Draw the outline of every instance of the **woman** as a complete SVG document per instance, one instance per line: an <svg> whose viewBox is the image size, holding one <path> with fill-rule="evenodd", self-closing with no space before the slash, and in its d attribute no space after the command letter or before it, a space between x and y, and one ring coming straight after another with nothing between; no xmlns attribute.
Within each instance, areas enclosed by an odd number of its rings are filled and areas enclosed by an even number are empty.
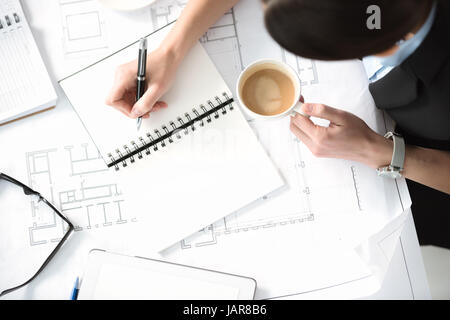
<svg viewBox="0 0 450 320"><path fill-rule="evenodd" d="M292 132L318 157L330 157L358 161L394 177L400 173L406 177L413 202L412 210L421 244L432 244L450 248L450 151L450 81L450 51L447 34L450 30L450 5L448 1L418 0L380 0L376 1L354 0L341 1L331 0L263 0L265 23L270 34L280 45L295 54L312 59L335 60L362 58L371 83L369 88L377 106L385 110L396 122L396 136L389 140L373 131L359 118L347 112L321 104L305 103L302 110L307 114L329 120L331 124L328 128L317 126L306 117L298 116L292 118L290 126ZM148 55L148 72L152 75L147 91L139 101L134 103L135 82L137 63L133 61L118 68L114 85L106 102L131 118L148 117L150 112L167 107L166 103L158 100L170 87L178 66L186 54L206 30L239 0L191 0L170 32L158 49ZM381 28L369 28L367 20L369 16L367 8L375 3L380 10ZM402 141L407 143L405 150L401 150Z"/></svg>

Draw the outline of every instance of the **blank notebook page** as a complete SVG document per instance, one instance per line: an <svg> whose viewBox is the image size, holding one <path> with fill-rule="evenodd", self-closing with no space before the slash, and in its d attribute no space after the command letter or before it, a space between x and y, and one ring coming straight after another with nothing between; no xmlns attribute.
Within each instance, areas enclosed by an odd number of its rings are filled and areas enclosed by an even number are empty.
<svg viewBox="0 0 450 320"><path fill-rule="evenodd" d="M172 137L148 149L149 155L143 154L142 158L134 157L117 165L117 171L126 194L125 208L139 214L139 226L144 229L136 234L137 241L144 242L149 249L159 251L280 188L284 183L252 131L237 105L232 103L209 117L197 122L194 131L190 128L176 132ZM195 118L195 112L202 113L202 106L209 109L208 100L218 104L216 96L221 102L232 96L225 83L202 47L199 43L192 49L180 66L171 89L160 100L168 102L168 108L151 113L150 119L143 119L141 130L136 131L136 120L128 118L103 102L112 86L116 66L137 58L139 44L136 43L61 81L61 85L101 153L106 163L111 163L111 155L116 158L137 146L150 140L147 133L155 139L158 135L154 132L164 133L164 126L169 129L181 119L187 120L185 114ZM167 27L147 37L150 49L157 47L168 31Z"/></svg>
<svg viewBox="0 0 450 320"><path fill-rule="evenodd" d="M38 50L30 29L26 21L22 9L18 0L2 0L0 3L0 56L0 123L4 122L35 112L42 110L55 105L56 99L56 94Z"/></svg>

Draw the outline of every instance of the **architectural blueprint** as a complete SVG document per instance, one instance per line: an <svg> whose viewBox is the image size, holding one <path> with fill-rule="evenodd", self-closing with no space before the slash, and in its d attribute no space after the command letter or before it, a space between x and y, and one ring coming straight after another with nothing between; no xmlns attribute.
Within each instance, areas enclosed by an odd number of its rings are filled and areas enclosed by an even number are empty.
<svg viewBox="0 0 450 320"><path fill-rule="evenodd" d="M243 232L296 223L306 223L314 220L314 212L311 206L311 191L307 181L306 164L307 150L302 150L302 145L287 129L286 119L273 123L254 122L250 118L250 123L273 160L286 178L290 187L290 192L277 196L275 201L266 201L264 213L259 210L255 210L244 213L235 213L210 226L206 227L196 235L184 240L181 245L182 249L215 244L220 236L225 236L234 232ZM301 79L303 87L312 86L319 84L319 77L315 61L295 56L278 46L263 29L261 4L256 1L241 1L221 18L199 39L230 88L234 91L237 78L245 66L257 59L270 58L281 60L291 65L298 73ZM175 19L186 1L163 0L150 7L152 21L154 29L160 28ZM349 179L345 184L340 197L350 200L345 202L355 206L361 210L361 204L358 200L357 177L356 166L348 167ZM269 134L275 130L281 133L274 138L278 141L271 141L274 137ZM292 203L291 199L295 199L296 207L286 207L285 203ZM255 50L257 42L263 46L262 50Z"/></svg>
<svg viewBox="0 0 450 320"><path fill-rule="evenodd" d="M48 62L57 78L60 79L121 48L141 37L177 19L188 0L159 0L147 7L137 11L129 12L118 12L102 7L96 0L51 0L48 5L53 5L52 13L59 16L59 20L43 19L36 20L33 24L45 32L48 36L42 40L51 58ZM247 1L243 0L228 12L199 39L221 73L229 87L234 91L236 79L245 66L257 59L264 58L272 58L284 61L291 65L300 75L303 85L316 84L319 80L315 61L295 56L278 46L266 32L254 32L255 27L262 27L262 15L261 6L258 1ZM258 43L265 43L265 50L256 52L251 47ZM31 1L29 5L33 11L38 9L39 4Z"/></svg>
<svg viewBox="0 0 450 320"><path fill-rule="evenodd" d="M63 45L65 53L69 55L88 53L90 51L100 50L108 47L108 41L106 31L106 24L104 16L101 10L100 5L97 1L87 0L60 0L61 21L63 38Z"/></svg>
<svg viewBox="0 0 450 320"><path fill-rule="evenodd" d="M240 274L253 276L258 282L257 298L279 297L360 280L367 280L367 294L377 290L383 277L372 277L380 260L375 261L373 268L364 263L354 249L367 240L368 235L376 234L377 243L369 247L381 248L389 254L377 253L387 262L395 247L385 245L385 240L393 234L399 234L408 202L399 198L396 182L378 177L373 169L351 161L317 158L289 131L289 118L268 122L250 120L250 124L287 183L287 190L279 194L266 195L259 204L228 216L193 235L163 252L161 257L173 261ZM362 117L370 127L382 132L380 113L376 111L371 98L362 66L358 61L332 63L316 62L318 78L325 81L304 86L304 95L308 100L337 105ZM398 224L379 235L385 225L398 217Z"/></svg>
<svg viewBox="0 0 450 320"><path fill-rule="evenodd" d="M315 61L295 56L278 46L269 36L266 32L260 32L262 26L262 15L261 4L257 1L241 1L214 24L199 40L206 50L230 88L234 91L237 79L241 71L250 63L260 58L271 58L284 61L293 67L299 74L303 86L315 84L319 82ZM160 0L150 7L153 30L160 28L176 19L188 0ZM248 44L254 45L254 41L263 41L266 50L255 52Z"/></svg>
<svg viewBox="0 0 450 320"><path fill-rule="evenodd" d="M355 162L330 159L317 159L290 133L287 118L272 122L248 120L267 152L286 181L287 189L282 192L268 195L245 210L233 213L176 244L159 255L146 251L145 243L133 243L134 253L144 256L153 256L178 262L253 277L259 282L256 298L274 298L370 278L373 272L353 249L358 243L408 206L407 202L399 203L397 183L377 178L373 170ZM68 290L58 289L62 281L70 289L87 253L97 242L90 243L91 236L112 228L119 230L139 222L135 213L123 212L126 195L105 168L96 150L62 92L57 92L61 98L55 110L35 117L32 127L24 127L22 123L12 124L7 131L0 129L0 144L11 151L10 158L0 157L1 168L40 191L60 208L77 227L76 238L84 246L69 245L63 259L59 262L66 272L49 279L60 298L66 298ZM274 58L288 63L298 72L302 82L302 93L307 101L326 103L352 112L364 119L374 130L381 130L379 118L367 89L366 75L359 62L325 63L296 57L279 47L264 30L259 0L242 0L199 39L233 92L237 77L245 66L257 59ZM141 36L143 26L147 26L145 34L177 18L187 1L161 0L139 12L121 14L98 6L92 9L89 0L75 1L53 0L54 8L61 18L56 25L38 18L32 19L32 27L38 27L50 36L39 41L54 79L60 79ZM36 248L61 232L61 228L30 209L30 214L35 220L25 227L31 227L30 244ZM47 287L43 285L37 296L48 297ZM87 19L85 29L78 28L83 18ZM110 249L109 242L104 241L101 248ZM37 6L37 1L28 1L28 7ZM71 39L62 36L66 31L71 33ZM74 47L77 36L81 41L77 43L78 53ZM97 24L92 13L98 12ZM43 14L35 8L33 15ZM54 132L65 132L60 137Z"/></svg>
<svg viewBox="0 0 450 320"><path fill-rule="evenodd" d="M113 180L95 146L85 143L78 145L70 145L60 148L32 151L25 153L27 169L28 183L33 189L38 190L60 209L63 214L75 225L75 231L90 230L128 223L136 222L136 217L125 213L122 203L125 199L119 186ZM35 206L31 206L32 223L29 227L30 233L30 245L44 244L52 238L62 237L64 231L60 225L55 224L53 218L42 214L36 210Z"/></svg>
<svg viewBox="0 0 450 320"><path fill-rule="evenodd" d="M230 88L234 90L235 83L240 73L246 65L260 58L272 58L284 61L292 66L299 73L303 86L316 85L319 81L318 74L315 61L294 56L280 47L265 32L258 32L262 26L262 12L258 1L242 1L227 13L201 37L200 41L221 73ZM226 235L232 232L236 232L281 225L288 223L305 223L314 220L314 214L310 207L310 194L309 186L305 184L305 166L300 149L300 144L287 132L283 132L286 136L284 141L288 143L288 147L292 152L292 158L289 164L283 163L285 176L289 178L291 187L296 189L289 194L301 198L298 202L302 208L288 208L286 212L276 213L269 209L263 216L260 212L244 215L236 213L200 231L198 235L203 239L194 244L192 239L186 239L182 245L185 249L195 245L203 245L215 243L219 235ZM77 1L65 0L59 0L60 10L63 21L62 25L65 36L71 33L101 34L96 31L101 31L105 34L111 32L113 21L120 25L123 30L129 30L130 26L117 23L118 17L92 0ZM188 0L160 0L142 11L138 16L147 19L147 31L151 32L177 19ZM89 36L89 42L85 42L85 47L73 51L94 51L93 56L100 49L108 48L112 50L117 44L102 38ZM253 127L263 138L266 126L252 122ZM81 25L71 24L72 30L68 30L67 17L75 20L74 16L78 17ZM256 41L265 45L264 50L255 50L247 44L252 44ZM280 196L272 208L279 208L278 204L283 204L285 196ZM97 24L93 23L93 15L100 17ZM349 188L348 194L352 195L357 192ZM88 43L94 43L91 48ZM105 21L103 17L110 18ZM254 39L255 35L260 38ZM66 55L69 51L65 49Z"/></svg>
<svg viewBox="0 0 450 320"><path fill-rule="evenodd" d="M351 247L361 241L370 228L362 228L358 235L353 226L364 216L375 216L371 223L381 226L383 222L377 220L375 212L387 210L386 202L381 199L377 205L369 195L373 191L366 182L377 178L370 169L359 164L346 161L315 158L304 145L288 131L288 118L269 123L249 119L250 124L287 182L288 188L285 192L264 197L259 205L234 213L203 229L164 252L163 257L181 262L238 273L255 275L261 288L258 297L263 298L284 295L317 287L323 281L323 286L331 284L322 277L325 272L338 283L369 277L370 273L353 253L338 246L345 243ZM245 66L258 59L271 58L286 62L298 72L302 82L303 95L308 99L346 108L365 119L371 128L378 129L380 124L374 109L361 67L355 62L344 65L323 63L297 57L281 48L264 31L260 4L256 1L241 1L203 35L200 41L229 86L233 91L238 76ZM287 264L292 272L284 275L269 270L274 266L265 259L277 256ZM168 15L179 2L172 1L172 7L165 10L160 8L159 19L163 24L171 20ZM296 274L295 270L314 270L319 263L323 269L320 279L313 277L313 272ZM330 256L331 249L348 259L325 259L320 254ZM310 253L307 263L293 253L297 250ZM349 93L352 82L354 92L353 99L345 99L343 93ZM332 249L321 246L327 240L338 245ZM397 204L391 206L393 211L398 213L404 210ZM381 181L374 189L391 188L395 186L383 186ZM307 248L300 245L299 240L308 243ZM247 253L255 250L260 254L255 256ZM155 29L164 25L154 24ZM349 265L361 267L353 269ZM325 80L322 87L321 79Z"/></svg>

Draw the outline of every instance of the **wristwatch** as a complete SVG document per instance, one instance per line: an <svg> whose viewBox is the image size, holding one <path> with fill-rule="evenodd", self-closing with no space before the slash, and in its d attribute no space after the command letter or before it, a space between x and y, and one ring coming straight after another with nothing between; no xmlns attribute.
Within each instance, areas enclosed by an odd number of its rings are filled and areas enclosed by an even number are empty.
<svg viewBox="0 0 450 320"><path fill-rule="evenodd" d="M393 151L392 159L390 165L378 168L377 171L378 175L395 179L402 176L401 172L403 171L404 160L405 156L405 145L403 137L398 134L391 132L387 132L383 137L390 139L392 138L394 146Z"/></svg>

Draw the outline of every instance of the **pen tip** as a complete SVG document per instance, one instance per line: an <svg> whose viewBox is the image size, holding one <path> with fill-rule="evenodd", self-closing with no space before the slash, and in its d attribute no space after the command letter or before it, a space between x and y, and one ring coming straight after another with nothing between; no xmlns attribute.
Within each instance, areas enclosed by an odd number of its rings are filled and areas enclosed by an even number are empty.
<svg viewBox="0 0 450 320"><path fill-rule="evenodd" d="M139 131L141 126L142 120L143 119L139 117L137 120L137 124L136 122L137 127L137 131Z"/></svg>

